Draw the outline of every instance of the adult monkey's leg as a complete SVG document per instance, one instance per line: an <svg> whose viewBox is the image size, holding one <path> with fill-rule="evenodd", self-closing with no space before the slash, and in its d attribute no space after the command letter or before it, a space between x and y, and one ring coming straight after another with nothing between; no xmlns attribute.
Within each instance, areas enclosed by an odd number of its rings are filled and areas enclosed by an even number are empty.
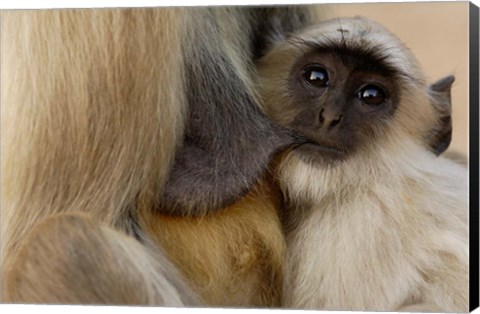
<svg viewBox="0 0 480 314"><path fill-rule="evenodd" d="M14 267L5 274L5 302L96 304L120 304L176 306L190 306L198 304L198 300L183 282L174 267L155 249L144 246L134 239L107 226L99 223L82 214L60 214L49 218L36 226L25 240L14 262Z"/></svg>

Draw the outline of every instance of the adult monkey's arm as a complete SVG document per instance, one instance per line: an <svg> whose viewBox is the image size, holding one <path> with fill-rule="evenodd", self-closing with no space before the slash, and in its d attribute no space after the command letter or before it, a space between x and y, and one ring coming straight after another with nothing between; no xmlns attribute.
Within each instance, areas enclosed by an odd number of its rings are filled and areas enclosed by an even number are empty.
<svg viewBox="0 0 480 314"><path fill-rule="evenodd" d="M190 38L184 52L185 67L184 79L188 112L183 145L179 152L160 201L159 209L164 212L180 215L199 215L222 209L233 203L246 193L264 171L272 157L281 150L298 143L301 139L288 131L274 124L262 114L260 102L256 97L253 79L255 72L253 68L254 62L267 51L270 39L304 27L316 18L316 7L296 7L268 8L230 7L188 10L192 22L187 27Z"/></svg>

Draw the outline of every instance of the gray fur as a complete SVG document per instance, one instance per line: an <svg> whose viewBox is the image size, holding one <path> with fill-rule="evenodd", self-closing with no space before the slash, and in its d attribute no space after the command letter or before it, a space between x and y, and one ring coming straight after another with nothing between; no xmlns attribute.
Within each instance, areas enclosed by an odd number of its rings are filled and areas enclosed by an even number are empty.
<svg viewBox="0 0 480 314"><path fill-rule="evenodd" d="M284 7L280 8L216 8L196 9L191 16L199 21L192 26L192 35L191 49L185 51L186 68L185 75L187 98L189 110L183 146L177 155L176 160L158 207L160 211L182 215L199 215L221 209L233 203L245 194L267 167L269 162L276 153L302 141L287 130L273 123L261 112L260 107L252 92L251 76L255 59L263 54L269 43L270 34L290 31L306 25L310 20L307 7ZM239 43L221 37L223 27L242 27L234 32L241 33L246 42ZM242 69L233 63L228 52L234 49L243 59ZM251 77L242 77L242 73L245 73ZM215 17L222 14L222 20Z"/></svg>

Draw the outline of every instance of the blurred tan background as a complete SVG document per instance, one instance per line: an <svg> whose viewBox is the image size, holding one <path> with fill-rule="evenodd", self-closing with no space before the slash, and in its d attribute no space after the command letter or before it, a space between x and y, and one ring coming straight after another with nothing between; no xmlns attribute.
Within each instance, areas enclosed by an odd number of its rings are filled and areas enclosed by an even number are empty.
<svg viewBox="0 0 480 314"><path fill-rule="evenodd" d="M449 150L468 154L468 75L469 71L468 56L469 51L468 44L468 2L431 2L429 3L390 3L344 4L327 5L327 17L342 17L363 16L374 20L384 25L395 34L411 49L418 59L431 83L450 74L455 75L456 79L452 91L453 125L453 137Z"/></svg>

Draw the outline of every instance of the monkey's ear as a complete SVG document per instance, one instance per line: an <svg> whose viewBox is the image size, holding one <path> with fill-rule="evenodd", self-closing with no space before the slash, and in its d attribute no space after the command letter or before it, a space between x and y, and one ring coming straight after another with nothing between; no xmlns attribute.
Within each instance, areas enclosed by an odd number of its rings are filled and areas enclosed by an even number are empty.
<svg viewBox="0 0 480 314"><path fill-rule="evenodd" d="M439 80L429 87L429 93L432 105L436 111L438 115L437 123L433 129L429 138L428 143L430 148L437 156L444 152L449 147L451 140L452 132L451 88L455 78L452 74Z"/></svg>

